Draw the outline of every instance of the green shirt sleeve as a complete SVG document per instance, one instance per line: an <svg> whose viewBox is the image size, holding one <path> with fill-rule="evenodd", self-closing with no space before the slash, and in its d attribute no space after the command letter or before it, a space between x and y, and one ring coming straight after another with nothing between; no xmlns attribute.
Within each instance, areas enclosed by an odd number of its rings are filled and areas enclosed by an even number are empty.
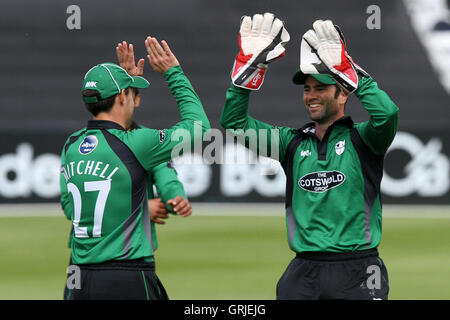
<svg viewBox="0 0 450 320"><path fill-rule="evenodd" d="M357 90L355 94L369 114L370 118L368 121L356 124L355 125L362 139L375 154L385 154L388 148L394 139L398 126L398 108L388 95L383 90L379 89L377 83L371 78L362 78L359 82Z"/></svg>
<svg viewBox="0 0 450 320"><path fill-rule="evenodd" d="M173 213L172 207L167 204L167 201L176 197L181 196L187 199L187 197L182 183L179 181L176 170L172 167L171 162L165 162L153 168L152 173L153 182L156 188L158 195L165 204L166 208L169 212Z"/></svg>
<svg viewBox="0 0 450 320"><path fill-rule="evenodd" d="M67 186L64 174L64 166L63 168L65 161L65 151L64 153L65 145L61 154L60 182L60 201L61 207L67 219L71 220L71 219L73 215L73 207L70 203L70 195L67 189Z"/></svg>
<svg viewBox="0 0 450 320"><path fill-rule="evenodd" d="M149 200L150 199L154 198L153 189L155 185L158 195L164 203L166 208L170 213L174 214L171 206L167 204L167 201L174 198L179 195L187 199L184 188L182 184L178 179L177 172L171 165L170 161L159 164L156 166L149 172L148 179L149 182L147 191ZM156 234L156 228L155 223L151 220L151 232L153 248L154 252L158 247L158 240Z"/></svg>
<svg viewBox="0 0 450 320"><path fill-rule="evenodd" d="M191 84L183 72L179 65L168 70L164 75L168 85L178 105L181 120L169 129L158 130L145 128L135 130L125 133L121 139L130 147L144 168L148 170L161 163L170 160L172 155L180 155L187 150L192 150L194 143L201 143L203 134L206 130L210 129L210 124L199 98L195 92Z"/></svg>
<svg viewBox="0 0 450 320"><path fill-rule="evenodd" d="M237 135L243 136L245 140L245 146L253 150L259 155L268 156L281 162L283 161L289 143L295 135L295 129L287 127L279 127L255 119L248 115L249 100L251 91L237 87L232 84L227 91L225 104L222 111L220 122L223 128L232 130ZM260 149L265 148L265 150Z"/></svg>
<svg viewBox="0 0 450 320"><path fill-rule="evenodd" d="M202 127L206 130L210 128L210 124L199 98L190 82L179 65L169 69L164 75L164 77L168 85L170 90L176 101L178 106L181 119L172 129L183 128L191 130L193 126L192 121L201 122Z"/></svg>

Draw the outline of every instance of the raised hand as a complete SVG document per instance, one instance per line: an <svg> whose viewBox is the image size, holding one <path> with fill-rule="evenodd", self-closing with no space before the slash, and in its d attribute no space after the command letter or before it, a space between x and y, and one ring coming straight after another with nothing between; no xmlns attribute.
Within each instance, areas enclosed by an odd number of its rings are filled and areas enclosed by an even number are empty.
<svg viewBox="0 0 450 320"><path fill-rule="evenodd" d="M352 92L356 90L358 86L358 77L355 68L349 55L347 54L343 35L339 28L333 24L331 20L316 20L313 24L313 29L307 31L302 38L302 46L304 46L303 42L304 40L307 44L318 57L323 64L314 67L321 73L328 73L348 92ZM307 71L312 68L303 62L302 70ZM302 48L302 53L309 51Z"/></svg>
<svg viewBox="0 0 450 320"><path fill-rule="evenodd" d="M253 15L253 18L246 16L242 17L239 35L239 43L240 51L236 58L231 76L233 84L236 86L252 90L258 90L261 86L269 63L276 59L281 58L285 53L285 44L289 41L290 37L281 20L277 18L271 13L265 13L264 15L258 14Z"/></svg>
<svg viewBox="0 0 450 320"><path fill-rule="evenodd" d="M161 45L156 38L148 36L145 41L145 45L148 53L147 57L153 70L158 73L163 74L172 67L180 65L177 59L170 49L170 48L165 40L161 40Z"/></svg>
<svg viewBox="0 0 450 320"><path fill-rule="evenodd" d="M126 41L122 41L124 42L118 44L116 48L117 58L118 56L119 65L123 68L132 76L141 76L143 75L145 60L140 58L136 66L135 62L135 58L133 44L128 45Z"/></svg>

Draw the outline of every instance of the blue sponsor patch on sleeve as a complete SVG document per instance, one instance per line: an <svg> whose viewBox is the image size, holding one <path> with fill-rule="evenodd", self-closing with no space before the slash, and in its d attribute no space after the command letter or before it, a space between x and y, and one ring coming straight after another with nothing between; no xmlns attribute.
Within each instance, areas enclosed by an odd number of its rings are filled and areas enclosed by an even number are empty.
<svg viewBox="0 0 450 320"><path fill-rule="evenodd" d="M84 155L86 155L90 153L96 148L98 144L98 140L96 136L92 135L91 135L84 138L79 147L79 152Z"/></svg>

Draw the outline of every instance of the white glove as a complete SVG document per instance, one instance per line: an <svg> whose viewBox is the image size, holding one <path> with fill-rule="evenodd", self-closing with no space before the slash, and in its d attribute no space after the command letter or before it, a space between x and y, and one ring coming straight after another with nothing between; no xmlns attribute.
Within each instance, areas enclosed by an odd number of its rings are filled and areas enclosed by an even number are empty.
<svg viewBox="0 0 450 320"><path fill-rule="evenodd" d="M351 60L345 49L345 43L341 37L342 33L337 29L330 20L323 21L317 19L313 24L314 30L309 30L303 35L302 42L302 49L301 53L308 51L306 46L310 47L312 52L316 53L321 62L311 62L311 53L300 59L305 62L301 62L301 68L304 73L330 73L336 81L348 92L352 92L356 90L358 86L358 76Z"/></svg>
<svg viewBox="0 0 450 320"><path fill-rule="evenodd" d="M239 37L239 43L240 51L235 60L231 76L234 85L245 89L258 90L262 85L265 73L269 63L274 60L285 55L285 44L291 39L282 22L271 13L265 13L264 16L260 14L255 14L252 18L248 16L244 16L241 21Z"/></svg>
<svg viewBox="0 0 450 320"><path fill-rule="evenodd" d="M358 78L369 77L371 77L370 74L357 64L354 61L348 53L349 52L345 51L347 59L349 60L353 67L355 69L358 76ZM340 26L335 25L334 26L338 33L343 44L344 44L345 47L346 45L345 39L343 33L339 27Z"/></svg>
<svg viewBox="0 0 450 320"><path fill-rule="evenodd" d="M305 74L311 74L328 73L328 69L321 60L316 53L316 50L307 43L303 37L302 39L300 49L300 70Z"/></svg>

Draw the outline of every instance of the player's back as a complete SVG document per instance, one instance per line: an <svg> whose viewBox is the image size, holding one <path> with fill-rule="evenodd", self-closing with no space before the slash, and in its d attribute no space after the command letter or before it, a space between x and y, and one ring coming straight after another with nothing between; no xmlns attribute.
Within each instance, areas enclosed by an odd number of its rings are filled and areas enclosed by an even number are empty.
<svg viewBox="0 0 450 320"><path fill-rule="evenodd" d="M73 134L67 141L62 153L61 182L62 202L65 213L72 221L73 225L71 236L72 262L78 264L98 263L111 260L124 260L142 258L146 257L152 260L150 220L148 215L147 196L147 173L127 145L113 134L116 124L108 121L89 121L88 127Z"/></svg>

